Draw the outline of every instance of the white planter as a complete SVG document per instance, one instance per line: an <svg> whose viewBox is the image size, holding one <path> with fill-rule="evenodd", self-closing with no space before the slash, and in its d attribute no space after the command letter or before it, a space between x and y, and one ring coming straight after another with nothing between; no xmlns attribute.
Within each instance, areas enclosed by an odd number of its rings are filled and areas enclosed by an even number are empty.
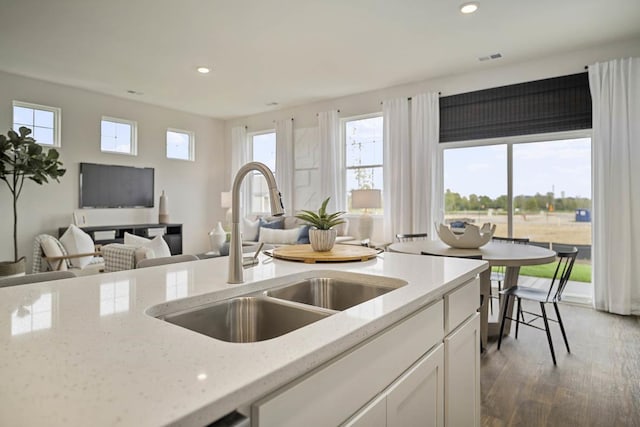
<svg viewBox="0 0 640 427"><path fill-rule="evenodd" d="M337 235L337 230L333 229L326 230L310 229L309 232L309 237L311 245L313 250L319 252L323 252L330 251L334 246Z"/></svg>

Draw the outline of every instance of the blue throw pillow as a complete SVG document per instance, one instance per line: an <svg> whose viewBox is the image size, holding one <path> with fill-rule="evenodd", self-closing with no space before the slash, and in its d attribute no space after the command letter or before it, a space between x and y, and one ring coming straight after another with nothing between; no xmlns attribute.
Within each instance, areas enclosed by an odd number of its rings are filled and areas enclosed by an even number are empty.
<svg viewBox="0 0 640 427"><path fill-rule="evenodd" d="M309 244L310 242L309 238L309 234L310 226L309 225L305 225L301 227L300 233L298 237L297 244Z"/></svg>
<svg viewBox="0 0 640 427"><path fill-rule="evenodd" d="M265 228L276 229L284 229L284 217L280 217L270 221L266 220L263 218L259 218L260 223L259 226L258 230L263 227ZM257 235L256 240L259 241L259 230Z"/></svg>

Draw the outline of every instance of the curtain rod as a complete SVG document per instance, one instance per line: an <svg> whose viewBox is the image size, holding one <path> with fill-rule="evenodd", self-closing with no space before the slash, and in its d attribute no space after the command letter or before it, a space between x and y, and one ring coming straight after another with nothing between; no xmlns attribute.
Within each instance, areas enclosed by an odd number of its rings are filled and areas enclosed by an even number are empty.
<svg viewBox="0 0 640 427"><path fill-rule="evenodd" d="M292 116L291 121L294 121L294 119ZM274 120L272 122L274 123L278 120Z"/></svg>
<svg viewBox="0 0 640 427"><path fill-rule="evenodd" d="M412 97L408 97L407 100L410 101L412 100ZM442 93L440 92L438 92L438 95L442 95ZM381 100L380 105L383 105L383 101L382 102Z"/></svg>
<svg viewBox="0 0 640 427"><path fill-rule="evenodd" d="M320 116L319 115L319 113L316 113L316 117ZM340 113L340 111L338 108L337 112Z"/></svg>

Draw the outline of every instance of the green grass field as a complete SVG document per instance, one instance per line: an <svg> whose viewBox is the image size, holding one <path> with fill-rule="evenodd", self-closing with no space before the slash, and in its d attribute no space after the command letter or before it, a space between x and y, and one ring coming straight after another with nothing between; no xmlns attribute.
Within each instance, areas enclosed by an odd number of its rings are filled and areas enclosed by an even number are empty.
<svg viewBox="0 0 640 427"><path fill-rule="evenodd" d="M552 278L555 272L557 261L555 263L540 265L520 267L520 276L527 276L545 278ZM591 264L583 264L575 263L569 280L581 282L591 282Z"/></svg>

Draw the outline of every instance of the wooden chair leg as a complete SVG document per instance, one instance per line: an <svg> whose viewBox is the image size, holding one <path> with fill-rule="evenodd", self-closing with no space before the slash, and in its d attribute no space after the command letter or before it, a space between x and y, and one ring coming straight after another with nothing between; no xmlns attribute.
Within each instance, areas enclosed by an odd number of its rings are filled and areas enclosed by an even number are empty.
<svg viewBox="0 0 640 427"><path fill-rule="evenodd" d="M544 322L545 326L545 332L546 332L549 345L554 365L557 365L553 345L552 338L550 332L550 330L545 308L543 302L540 303L540 304Z"/></svg>
<svg viewBox="0 0 640 427"><path fill-rule="evenodd" d="M554 306L558 321L563 337L567 350L568 353L571 353L563 323L560 314L559 309L556 302L553 303Z"/></svg>

